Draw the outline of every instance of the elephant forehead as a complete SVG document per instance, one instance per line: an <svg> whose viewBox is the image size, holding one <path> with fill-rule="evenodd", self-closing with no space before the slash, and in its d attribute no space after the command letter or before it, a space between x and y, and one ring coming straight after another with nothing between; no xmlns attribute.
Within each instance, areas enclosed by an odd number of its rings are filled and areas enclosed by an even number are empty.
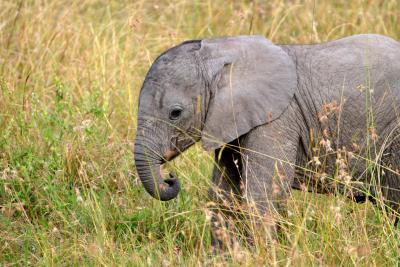
<svg viewBox="0 0 400 267"><path fill-rule="evenodd" d="M178 80L168 81L162 84L157 84L151 83L147 84L143 87L140 95L139 104L139 111L155 113L161 110L168 108L173 105L178 104L184 107L186 107L192 104L193 100L200 92L199 87L200 89L199 83L191 81L188 81L186 84Z"/></svg>
<svg viewBox="0 0 400 267"><path fill-rule="evenodd" d="M150 79L159 82L163 80L167 80L172 78L189 79L193 79L197 77L197 70L195 62L193 58L186 55L182 55L170 56L167 53L166 55L160 56L152 65L147 75L146 79Z"/></svg>

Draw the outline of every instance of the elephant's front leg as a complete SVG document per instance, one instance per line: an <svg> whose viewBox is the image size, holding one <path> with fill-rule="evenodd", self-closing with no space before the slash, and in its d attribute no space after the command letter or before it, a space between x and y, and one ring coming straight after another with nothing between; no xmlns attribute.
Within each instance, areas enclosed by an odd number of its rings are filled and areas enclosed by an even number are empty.
<svg viewBox="0 0 400 267"><path fill-rule="evenodd" d="M227 219L236 216L235 208L241 201L241 178L240 171L242 167L241 159L238 147L238 142L236 141L215 151L215 165L212 176L213 185L209 190L209 196L212 204L211 207L211 230L212 246L214 251L221 250L225 248L231 241L229 232L230 224Z"/></svg>
<svg viewBox="0 0 400 267"><path fill-rule="evenodd" d="M295 131L273 122L273 123L259 127L248 133L246 137L241 144L243 153L243 172L245 183L243 195L246 199L249 212L253 228L252 232L258 235L253 237L258 240L258 237L270 239L270 241L275 239L277 225L276 214L286 210L286 202L294 176L294 167L298 140L298 136ZM260 237L259 233L265 233Z"/></svg>

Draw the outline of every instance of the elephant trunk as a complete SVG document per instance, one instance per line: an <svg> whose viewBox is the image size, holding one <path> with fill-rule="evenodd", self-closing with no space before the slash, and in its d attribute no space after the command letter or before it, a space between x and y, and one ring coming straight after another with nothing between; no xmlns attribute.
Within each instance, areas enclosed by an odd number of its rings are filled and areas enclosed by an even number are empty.
<svg viewBox="0 0 400 267"><path fill-rule="evenodd" d="M137 139L135 143L135 153L134 151L136 169L140 179L146 191L153 197L159 200L163 201L167 201L172 199L176 197L180 190L180 185L178 179L173 175L169 174L169 178L165 179L162 178L160 170L161 166L164 162L164 159L163 159L153 151L149 149L142 141Z"/></svg>

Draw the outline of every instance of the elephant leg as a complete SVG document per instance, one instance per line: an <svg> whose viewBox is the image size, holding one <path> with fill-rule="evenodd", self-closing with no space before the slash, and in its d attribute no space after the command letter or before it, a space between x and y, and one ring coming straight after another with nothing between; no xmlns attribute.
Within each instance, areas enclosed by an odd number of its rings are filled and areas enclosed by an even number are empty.
<svg viewBox="0 0 400 267"><path fill-rule="evenodd" d="M226 146L220 148L215 151L215 164L212 175L213 186L209 190L209 197L212 202L211 209L211 238L212 246L214 251L221 250L227 246L230 241L229 240L228 232L230 227L229 223L225 219L226 216L231 216L235 214L235 207L241 200L241 177L240 173L242 166L241 159L238 147L238 142L234 141Z"/></svg>
<svg viewBox="0 0 400 267"><path fill-rule="evenodd" d="M385 199L385 203L389 211L395 215L395 225L398 222L400 214L400 149L400 131L398 131L394 139L386 149L385 149L381 159L381 165L380 186L383 198Z"/></svg>
<svg viewBox="0 0 400 267"><path fill-rule="evenodd" d="M281 213L286 210L286 201L294 178L295 172L296 151L299 137L295 130L292 130L281 122L273 122L273 123L256 128L248 134L241 144L242 150L243 172L245 179L245 185L243 194L247 201L251 214L254 229L251 231L259 233L259 230L264 229L267 238L275 240L277 227L276 220L276 212Z"/></svg>

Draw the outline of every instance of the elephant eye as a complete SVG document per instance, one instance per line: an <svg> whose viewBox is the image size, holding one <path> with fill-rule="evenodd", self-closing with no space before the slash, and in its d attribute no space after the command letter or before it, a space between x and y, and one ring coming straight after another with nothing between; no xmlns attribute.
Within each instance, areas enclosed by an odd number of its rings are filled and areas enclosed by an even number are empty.
<svg viewBox="0 0 400 267"><path fill-rule="evenodd" d="M172 107L169 114L169 119L172 120L176 120L180 118L183 110L181 107L177 106L173 107Z"/></svg>

